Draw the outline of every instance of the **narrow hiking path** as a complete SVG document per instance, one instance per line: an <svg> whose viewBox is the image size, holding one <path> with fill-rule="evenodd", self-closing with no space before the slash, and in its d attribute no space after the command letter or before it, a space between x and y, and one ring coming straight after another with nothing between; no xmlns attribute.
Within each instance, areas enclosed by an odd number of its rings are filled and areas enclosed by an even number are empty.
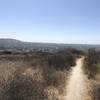
<svg viewBox="0 0 100 100"><path fill-rule="evenodd" d="M76 61L76 66L72 68L72 71L70 73L68 83L66 87L66 95L64 100L87 100L85 99L86 97L87 92L86 94L87 88L86 90L87 87L86 82L86 78L83 72L82 66L83 66L84 57L80 58Z"/></svg>

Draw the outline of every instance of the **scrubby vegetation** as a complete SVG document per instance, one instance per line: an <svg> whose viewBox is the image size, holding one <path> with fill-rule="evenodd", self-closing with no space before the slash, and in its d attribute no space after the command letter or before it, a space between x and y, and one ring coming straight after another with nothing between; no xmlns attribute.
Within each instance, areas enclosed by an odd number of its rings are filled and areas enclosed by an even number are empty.
<svg viewBox="0 0 100 100"><path fill-rule="evenodd" d="M77 51L79 50L71 49L67 49L69 50L60 51L55 53L39 52L35 52L16 54L12 54L7 53L7 54L0 55L0 100L59 100L59 96L63 94L66 82L67 71L69 71L71 66L74 66L75 64L76 59L82 52Z"/></svg>
<svg viewBox="0 0 100 100"><path fill-rule="evenodd" d="M85 71L88 76L88 78L95 78L95 77L97 73L97 62L98 64L97 59L98 61L95 50L94 49L90 49L89 48L88 53L86 57L84 63L85 61L84 67Z"/></svg>
<svg viewBox="0 0 100 100"><path fill-rule="evenodd" d="M59 52L52 53L46 52L39 52L41 51L35 52L31 52L25 53L27 52L15 53L10 52L12 53L7 52L7 53L4 52L0 54L0 100L62 100L61 97L65 92L66 83L67 77L70 71L71 67L75 66L76 59L82 56L82 55L85 56L84 64L83 69L84 67L84 71L87 76L89 81L91 84L90 97L91 95L92 100L99 100L100 98L100 53L99 51L95 51L95 49L89 49L88 52L84 52L71 48L68 49L59 51Z"/></svg>
<svg viewBox="0 0 100 100"><path fill-rule="evenodd" d="M95 51L95 49L89 49L88 51L88 55L87 53L85 59L84 64L84 68L85 72L88 76L88 78L95 78L98 73L99 75L100 71L100 53Z"/></svg>
<svg viewBox="0 0 100 100"><path fill-rule="evenodd" d="M86 75L87 75L91 85L91 91L90 92L92 100L100 100L100 52L99 51L95 51L95 49L89 49L87 54L86 55L84 62L84 70Z"/></svg>
<svg viewBox="0 0 100 100"><path fill-rule="evenodd" d="M27 52L16 53L8 52L6 53L4 52L0 54L0 100L62 100L60 96L64 94L65 90L67 77L70 71L71 67L75 66L76 59L82 56L82 55L85 56L84 64L83 69L84 67L84 71L87 76L92 88L91 87L90 93L92 100L99 100L100 98L100 53L99 51L95 51L95 49L89 49L88 52L84 52L71 48L68 49L59 51L54 53L44 52L39 52L41 51L35 52L31 52L25 53Z"/></svg>

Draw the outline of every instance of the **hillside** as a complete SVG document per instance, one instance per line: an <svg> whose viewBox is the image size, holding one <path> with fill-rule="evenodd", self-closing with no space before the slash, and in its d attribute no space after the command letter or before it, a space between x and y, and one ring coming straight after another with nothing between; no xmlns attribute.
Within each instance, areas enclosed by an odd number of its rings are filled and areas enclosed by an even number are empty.
<svg viewBox="0 0 100 100"><path fill-rule="evenodd" d="M44 49L48 50L48 49L52 51L52 50L56 50L68 48L74 48L81 49L96 48L98 51L100 49L100 45L93 45L79 44L64 44L50 43L43 43L29 42L25 42L13 39L0 39L0 50L9 49L20 49L21 50L26 49L31 50L29 49L33 50L31 49L44 50Z"/></svg>

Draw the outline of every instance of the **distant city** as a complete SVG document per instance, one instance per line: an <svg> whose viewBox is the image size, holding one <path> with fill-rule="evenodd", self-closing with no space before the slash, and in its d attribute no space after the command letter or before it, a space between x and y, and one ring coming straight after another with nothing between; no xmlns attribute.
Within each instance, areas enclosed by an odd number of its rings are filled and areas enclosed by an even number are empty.
<svg viewBox="0 0 100 100"><path fill-rule="evenodd" d="M30 42L24 42L19 40L11 39L0 39L0 52L6 51L10 52L14 52L12 53L17 52L38 52L36 51L41 52L39 51L44 52L56 52L60 50L63 50L69 48L75 48L81 50L86 50L90 48L95 48L96 50L100 50L100 45L96 45L82 44L64 44L50 43L38 43L32 42L34 43Z"/></svg>

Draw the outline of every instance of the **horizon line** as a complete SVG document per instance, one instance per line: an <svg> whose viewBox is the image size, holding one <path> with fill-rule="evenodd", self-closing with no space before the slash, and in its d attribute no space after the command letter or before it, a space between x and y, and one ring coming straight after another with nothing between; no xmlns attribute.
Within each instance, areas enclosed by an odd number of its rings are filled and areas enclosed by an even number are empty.
<svg viewBox="0 0 100 100"><path fill-rule="evenodd" d="M66 44L64 45L68 44L71 45L69 44L74 45L100 45L100 44L93 43L95 44L91 43L70 43L58 42L60 43L56 42L49 42L45 41L47 42L41 41L30 41L24 40L13 38L0 38L1 39L6 39L4 40L8 39L11 40L16 40L22 42L32 43L36 43L47 44L45 43L50 44Z"/></svg>

